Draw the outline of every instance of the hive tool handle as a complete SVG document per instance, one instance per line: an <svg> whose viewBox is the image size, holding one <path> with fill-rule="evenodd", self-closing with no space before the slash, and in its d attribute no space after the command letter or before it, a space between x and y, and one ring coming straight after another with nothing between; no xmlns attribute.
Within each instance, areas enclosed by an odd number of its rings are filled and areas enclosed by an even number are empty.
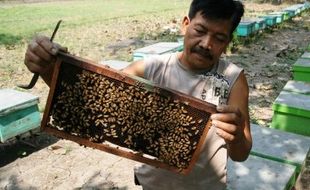
<svg viewBox="0 0 310 190"><path fill-rule="evenodd" d="M39 73L34 73L34 74L29 84L27 85L18 85L18 87L25 89L30 89L34 87L39 77ZM63 20L59 20L54 30L50 39L50 40L52 43L55 36L62 21Z"/></svg>

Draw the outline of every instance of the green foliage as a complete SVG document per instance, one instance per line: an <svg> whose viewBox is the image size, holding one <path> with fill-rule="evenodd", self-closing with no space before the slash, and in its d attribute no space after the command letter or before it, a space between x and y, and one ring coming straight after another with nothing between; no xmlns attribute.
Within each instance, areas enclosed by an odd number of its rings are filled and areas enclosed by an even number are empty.
<svg viewBox="0 0 310 190"><path fill-rule="evenodd" d="M235 52L238 48L239 45L241 45L240 39L241 38L237 36L237 32L235 31L233 34L231 42L228 47L228 51L233 52Z"/></svg>

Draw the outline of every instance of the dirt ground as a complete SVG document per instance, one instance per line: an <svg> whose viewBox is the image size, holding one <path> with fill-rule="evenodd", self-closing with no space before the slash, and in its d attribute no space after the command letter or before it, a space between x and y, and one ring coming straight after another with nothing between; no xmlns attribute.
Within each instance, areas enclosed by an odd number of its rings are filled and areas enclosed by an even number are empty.
<svg viewBox="0 0 310 190"><path fill-rule="evenodd" d="M134 185L133 176L133 167L136 163L130 160L121 158L107 153L89 148L82 147L75 143L65 140L58 139L42 132L22 140L0 144L0 189L102 189L142 189ZM238 47L236 51L227 53L226 58L244 68L250 88L250 108L251 122L266 126L270 124L272 116L272 104L288 80L292 78L291 66L310 43L310 17L309 12L301 17L295 17L292 21L271 30L266 31L246 40L251 42L247 45ZM151 31L161 30L165 26L174 26L180 22L174 14L167 23L167 18L157 18L156 22L149 22L152 18L129 20L136 25L127 27L128 20L118 22L115 30L105 30L105 41L100 43L90 39L88 44L78 49L72 48L72 52L77 55L99 61L101 59L128 59L131 55L133 50L137 48L153 42L161 37L164 33L155 33ZM1 73L0 88L10 88L17 84L28 80L32 75L27 74L24 67L19 67L8 72ZM18 48L12 46L0 47L0 60L4 60L18 50L19 55L14 55L17 61L21 62L26 45ZM41 100L40 107L43 111L47 95L48 87L40 80L36 87L30 92L39 96ZM282 8L269 5L261 5L247 4L246 7L250 10L255 10L267 11ZM299 189L310 189L309 181L305 174ZM92 33L87 33L70 40L80 40L82 45ZM129 29L121 36L116 32L120 27ZM148 28L149 32L143 33L143 39L137 32L144 28ZM98 46L90 52L86 50L92 46ZM100 27L91 32L102 30L105 29ZM66 38L62 41L71 44ZM108 54L102 55L102 52L109 52ZM63 31L64 35L70 31ZM300 188L305 184L306 188ZM253 12L249 11L248 16ZM139 27L142 23L143 27Z"/></svg>

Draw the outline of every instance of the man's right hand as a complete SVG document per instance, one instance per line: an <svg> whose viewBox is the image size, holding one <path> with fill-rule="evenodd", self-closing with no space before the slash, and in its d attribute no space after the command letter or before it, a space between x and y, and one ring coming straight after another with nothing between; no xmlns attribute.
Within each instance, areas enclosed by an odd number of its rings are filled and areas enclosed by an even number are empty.
<svg viewBox="0 0 310 190"><path fill-rule="evenodd" d="M51 84L50 83L53 71L55 59L55 55L56 55L58 51L67 51L67 49L55 43L52 43L48 37L44 36L36 36L28 45L27 52L26 50L25 56L24 63L31 72L35 73L39 73L40 75L49 86Z"/></svg>

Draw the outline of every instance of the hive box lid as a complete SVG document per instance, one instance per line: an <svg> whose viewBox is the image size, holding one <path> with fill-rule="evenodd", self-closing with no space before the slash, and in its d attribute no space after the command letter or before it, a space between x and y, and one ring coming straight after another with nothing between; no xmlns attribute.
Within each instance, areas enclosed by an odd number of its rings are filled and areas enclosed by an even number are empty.
<svg viewBox="0 0 310 190"><path fill-rule="evenodd" d="M301 57L301 58L306 59L310 59L310 52L305 52Z"/></svg>
<svg viewBox="0 0 310 190"><path fill-rule="evenodd" d="M29 107L38 103L39 102L39 98L29 93L17 91L18 90L8 89L0 89L0 116L8 114L8 113L16 111L24 108Z"/></svg>
<svg viewBox="0 0 310 190"><path fill-rule="evenodd" d="M310 83L305 82L301 81L295 81L291 80L287 82L283 89L283 90L291 92L294 92L300 94L310 95Z"/></svg>
<svg viewBox="0 0 310 190"><path fill-rule="evenodd" d="M299 167L301 167L307 156L307 153L310 146L310 137L305 136L283 131L266 127L258 126L260 125L251 124L251 132L253 140L253 144L251 154L257 155L269 159L286 163L289 163Z"/></svg>
<svg viewBox="0 0 310 190"><path fill-rule="evenodd" d="M274 161L251 155L249 155L248 159L243 162L234 162L230 159L228 159L227 168L227 189L230 190L277 190L286 190L293 186L294 182L294 177L296 174L296 167L292 165L287 164Z"/></svg>
<svg viewBox="0 0 310 190"><path fill-rule="evenodd" d="M117 60L103 60L105 61L101 61L100 64L106 65L110 67L111 68L118 70L119 70L123 69L129 65L130 65L130 62L123 61Z"/></svg>
<svg viewBox="0 0 310 190"><path fill-rule="evenodd" d="M309 96L301 94L291 93L293 92L282 91L276 99L273 105L273 110L276 111L284 113L288 113L294 115L310 118L310 100Z"/></svg>
<svg viewBox="0 0 310 190"><path fill-rule="evenodd" d="M310 72L310 59L299 58L294 64L293 66L293 70L296 71Z"/></svg>
<svg viewBox="0 0 310 190"><path fill-rule="evenodd" d="M183 45L181 43L175 42L160 42L155 44L141 48L134 51L134 55L135 53L152 54L156 54L158 55L173 51L177 51L178 49L182 48Z"/></svg>

